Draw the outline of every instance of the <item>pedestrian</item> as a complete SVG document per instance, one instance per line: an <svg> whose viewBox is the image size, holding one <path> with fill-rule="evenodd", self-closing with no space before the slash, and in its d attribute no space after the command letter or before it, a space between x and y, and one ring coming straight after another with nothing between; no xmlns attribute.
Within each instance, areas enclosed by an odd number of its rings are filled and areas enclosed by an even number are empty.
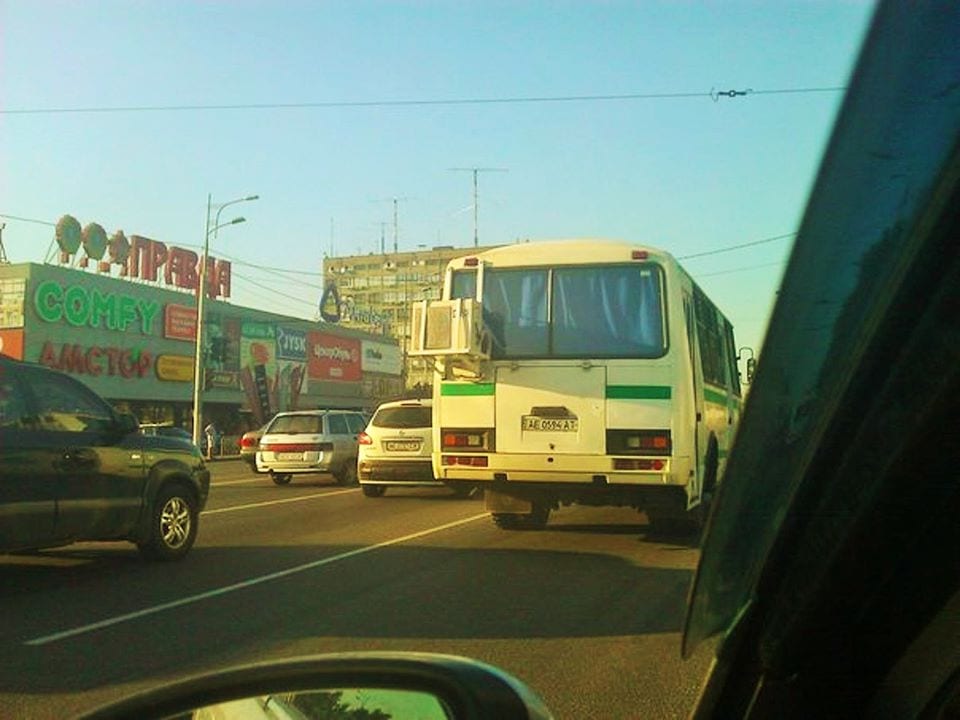
<svg viewBox="0 0 960 720"><path fill-rule="evenodd" d="M218 432L215 422L212 419L209 424L204 428L204 432L206 439L206 456L208 460L212 459L214 452L214 448Z"/></svg>

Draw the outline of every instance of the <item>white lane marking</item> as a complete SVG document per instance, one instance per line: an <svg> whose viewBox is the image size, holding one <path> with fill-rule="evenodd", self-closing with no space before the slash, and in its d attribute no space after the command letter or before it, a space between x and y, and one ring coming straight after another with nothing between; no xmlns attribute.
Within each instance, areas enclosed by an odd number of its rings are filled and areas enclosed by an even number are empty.
<svg viewBox="0 0 960 720"><path fill-rule="evenodd" d="M357 492L359 488L352 488L343 490L321 493L269 501L266 501L203 511L201 515L209 515L235 511L301 501L306 500L324 497L330 497L350 493Z"/></svg>
<svg viewBox="0 0 960 720"><path fill-rule="evenodd" d="M281 578L321 567L387 547L423 537L489 517L489 513L484 512L467 518L451 522L428 529L371 545L344 552L336 555L235 583L219 588L121 615L71 629L25 641L25 645L36 647L122 623L128 621L226 594Z"/></svg>
<svg viewBox="0 0 960 720"><path fill-rule="evenodd" d="M259 482L263 482L266 478L253 478L249 479L211 483L211 487L216 487L236 485L243 484L250 484Z"/></svg>

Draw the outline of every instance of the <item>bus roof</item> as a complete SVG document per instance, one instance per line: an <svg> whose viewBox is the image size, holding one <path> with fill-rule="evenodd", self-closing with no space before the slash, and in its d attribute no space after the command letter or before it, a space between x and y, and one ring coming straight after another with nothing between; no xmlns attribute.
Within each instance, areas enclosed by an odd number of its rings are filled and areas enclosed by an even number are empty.
<svg viewBox="0 0 960 720"><path fill-rule="evenodd" d="M470 266L470 259L480 260L489 265L506 267L515 266L556 265L576 265L612 262L628 262L647 259L664 264L676 265L676 260L667 252L650 246L618 240L595 238L576 238L525 242L499 247L482 252L468 254L450 261L449 267L456 269Z"/></svg>

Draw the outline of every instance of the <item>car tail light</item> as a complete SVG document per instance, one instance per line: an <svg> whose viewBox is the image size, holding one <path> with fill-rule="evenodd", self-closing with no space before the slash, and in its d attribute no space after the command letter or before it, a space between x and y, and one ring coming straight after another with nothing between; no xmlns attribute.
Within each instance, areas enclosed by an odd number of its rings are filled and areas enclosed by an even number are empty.
<svg viewBox="0 0 960 720"><path fill-rule="evenodd" d="M242 437L240 441L240 446L244 448L252 447L258 444L257 439L252 437Z"/></svg>
<svg viewBox="0 0 960 720"><path fill-rule="evenodd" d="M447 466L458 465L463 466L484 467L488 467L488 459L486 456L470 455L460 456L454 455L442 455L442 464Z"/></svg>
<svg viewBox="0 0 960 720"><path fill-rule="evenodd" d="M358 444L363 445L372 445L373 441L371 437L365 432L361 432L357 438Z"/></svg>
<svg viewBox="0 0 960 720"><path fill-rule="evenodd" d="M663 470L666 464L665 460L657 459L625 458L615 458L613 464L615 470L634 470L657 471Z"/></svg>
<svg viewBox="0 0 960 720"><path fill-rule="evenodd" d="M333 451L333 443L261 443L260 449L264 451L275 452L316 452Z"/></svg>

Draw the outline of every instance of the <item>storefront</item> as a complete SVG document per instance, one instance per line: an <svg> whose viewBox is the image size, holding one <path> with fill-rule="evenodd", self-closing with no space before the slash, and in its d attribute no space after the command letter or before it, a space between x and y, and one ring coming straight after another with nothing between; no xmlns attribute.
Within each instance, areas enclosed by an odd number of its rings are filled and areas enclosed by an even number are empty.
<svg viewBox="0 0 960 720"><path fill-rule="evenodd" d="M154 282L145 281L132 271L120 278L95 267L84 269L32 263L0 266L0 352L71 373L122 410L130 410L143 422L170 422L189 429L191 420L196 326L196 293L172 283L177 289L162 286L163 270L153 269ZM369 409L382 400L399 395L402 389L400 350L391 338L238 306L217 298L206 302L204 421L214 420L225 434L243 432L282 410L328 407Z"/></svg>

